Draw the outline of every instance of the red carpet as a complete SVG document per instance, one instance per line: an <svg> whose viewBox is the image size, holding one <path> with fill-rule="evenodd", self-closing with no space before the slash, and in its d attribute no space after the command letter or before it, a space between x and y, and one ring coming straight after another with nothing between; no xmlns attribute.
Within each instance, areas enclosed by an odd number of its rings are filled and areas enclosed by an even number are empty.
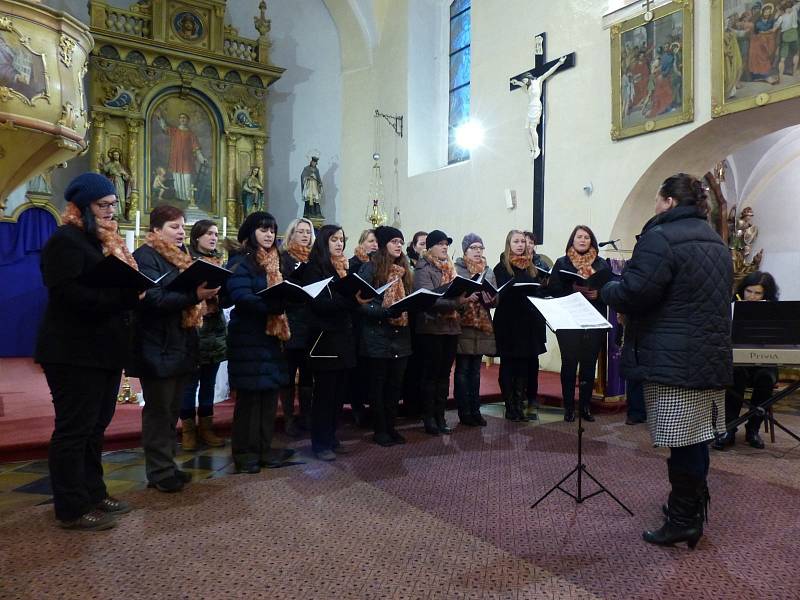
<svg viewBox="0 0 800 600"><path fill-rule="evenodd" d="M2 358L0 362L0 462L33 459L45 457L53 425L53 411L50 394L41 368L28 358ZM105 450L110 450L140 446L141 422L141 407L133 404L122 404L117 406L116 414L106 432ZM540 402L550 405L560 405L562 399L558 373L540 372ZM481 382L481 397L484 402L496 402L501 400L497 380L497 366L484 367ZM229 430L233 414L233 402L228 400L215 406L215 421L222 433ZM138 381L134 379L132 385L134 391L139 391Z"/></svg>

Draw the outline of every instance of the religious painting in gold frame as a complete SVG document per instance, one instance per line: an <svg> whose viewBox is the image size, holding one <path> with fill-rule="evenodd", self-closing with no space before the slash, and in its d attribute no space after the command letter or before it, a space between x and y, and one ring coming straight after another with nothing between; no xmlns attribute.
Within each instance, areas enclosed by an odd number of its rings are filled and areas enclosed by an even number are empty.
<svg viewBox="0 0 800 600"><path fill-rule="evenodd" d="M168 93L154 101L148 117L149 140L147 146L147 179L149 186L149 207L167 204L186 209L196 208L208 214L215 214L217 210L217 150L221 144L215 116L209 106L201 99L192 95Z"/></svg>
<svg viewBox="0 0 800 600"><path fill-rule="evenodd" d="M611 29L612 95L612 140L618 140L694 121L693 91L694 0L674 0L652 11L652 18L648 21L643 14L614 25Z"/></svg>
<svg viewBox="0 0 800 600"><path fill-rule="evenodd" d="M716 117L800 96L800 30L797 26L800 4L778 0L766 2L753 0L711 0L712 116Z"/></svg>

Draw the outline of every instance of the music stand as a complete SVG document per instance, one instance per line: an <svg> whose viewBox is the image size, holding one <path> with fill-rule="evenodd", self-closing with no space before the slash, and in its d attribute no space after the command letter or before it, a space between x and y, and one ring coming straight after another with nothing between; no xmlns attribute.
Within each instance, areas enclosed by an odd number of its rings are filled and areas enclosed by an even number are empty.
<svg viewBox="0 0 800 600"><path fill-rule="evenodd" d="M781 365L779 358L780 350L786 348L797 349L800 345L800 302L794 301L782 302L735 302L732 326L732 338L733 346L753 350L756 355L760 349L767 357L773 350L776 357L775 362L766 362L767 359L741 366L750 367L776 367ZM767 409L784 398L788 397L800 388L800 379L756 406L751 404L749 409L745 414L726 424L725 431L732 431L755 415L767 418L772 425L777 427L799 442L800 437L767 413ZM724 433L718 436L719 440Z"/></svg>
<svg viewBox="0 0 800 600"><path fill-rule="evenodd" d="M587 470L582 458L582 437L584 432L581 407L578 406L578 441L577 464L557 483L534 503L530 508L534 508L557 489L573 498L579 504L592 497L602 493L606 493L627 512L633 517L633 512ZM582 329L582 335L571 340L567 340L564 336L557 335L562 329L555 332L559 340L559 346L563 349L567 348L571 352L580 352L580 346L589 347L591 342L589 333L591 329ZM587 495L583 495L582 486L582 479L583 473L587 476L600 488ZM577 472L577 495L562 487L563 483ZM588 385L588 382L580 382L580 384Z"/></svg>

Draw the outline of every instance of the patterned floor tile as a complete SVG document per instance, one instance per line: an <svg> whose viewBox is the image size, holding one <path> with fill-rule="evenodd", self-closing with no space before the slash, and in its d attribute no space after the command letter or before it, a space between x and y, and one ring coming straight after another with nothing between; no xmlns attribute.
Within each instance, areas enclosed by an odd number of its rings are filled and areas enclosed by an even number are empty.
<svg viewBox="0 0 800 600"><path fill-rule="evenodd" d="M17 471L0 474L0 492L11 492L22 486L33 483L43 478L43 476L39 473L18 472Z"/></svg>

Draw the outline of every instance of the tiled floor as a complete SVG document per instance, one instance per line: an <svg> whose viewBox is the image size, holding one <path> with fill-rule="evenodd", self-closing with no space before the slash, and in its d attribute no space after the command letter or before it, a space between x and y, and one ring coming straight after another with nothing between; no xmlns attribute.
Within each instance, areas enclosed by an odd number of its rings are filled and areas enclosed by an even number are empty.
<svg viewBox="0 0 800 600"><path fill-rule="evenodd" d="M52 503L52 496L46 459L0 464L0 513L30 506ZM143 452L140 448L105 453L103 459L106 484L110 495L120 495L130 491L145 488L147 483L145 474ZM207 448L194 452L182 452L179 445L176 461L180 468L192 474L194 480L224 477L234 473L229 444L222 448ZM296 461L314 460L309 456L308 439L295 440L276 435L276 445L292 446L300 450ZM531 421L531 425L554 422L561 420L561 410L547 408L539 411L539 420ZM481 407L485 415L502 417L503 404L491 404ZM419 427L418 422L400 420L401 429ZM348 437L361 434L366 437L372 434L368 430L348 431ZM452 426L457 419L451 413L448 418Z"/></svg>

